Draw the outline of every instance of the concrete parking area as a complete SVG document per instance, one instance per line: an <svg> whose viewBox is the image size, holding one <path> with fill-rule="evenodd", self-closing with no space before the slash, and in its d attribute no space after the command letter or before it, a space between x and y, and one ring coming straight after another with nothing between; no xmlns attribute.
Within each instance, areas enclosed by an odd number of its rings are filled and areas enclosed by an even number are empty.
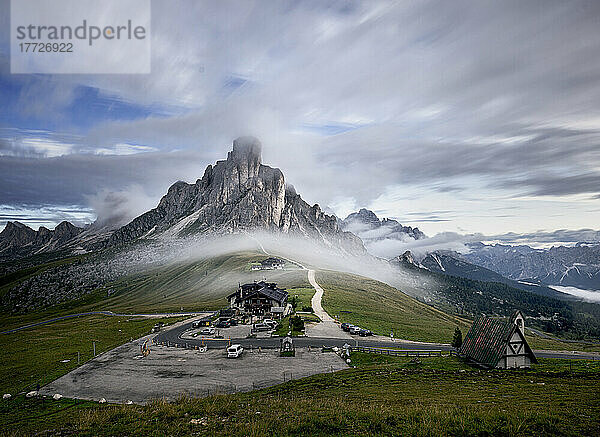
<svg viewBox="0 0 600 437"><path fill-rule="evenodd" d="M337 323L333 321L323 321L318 323L307 323L305 326L305 332L308 337L323 338L336 338L352 340L354 338L347 332L343 331Z"/></svg>
<svg viewBox="0 0 600 437"><path fill-rule="evenodd" d="M227 359L225 349L210 349L206 352L156 346L151 347L151 354L143 359L140 354L140 346L144 338L104 353L75 370L42 388L41 393L47 395L58 393L66 397L98 401L103 398L110 402L122 403L129 401L136 403L145 403L152 399L163 398L173 400L182 394L201 396L216 393L229 393L267 387L292 379L296 379L315 374L340 370L348 367L335 353L323 353L319 350L296 349L296 357L279 358L278 349L246 350L239 359Z"/></svg>

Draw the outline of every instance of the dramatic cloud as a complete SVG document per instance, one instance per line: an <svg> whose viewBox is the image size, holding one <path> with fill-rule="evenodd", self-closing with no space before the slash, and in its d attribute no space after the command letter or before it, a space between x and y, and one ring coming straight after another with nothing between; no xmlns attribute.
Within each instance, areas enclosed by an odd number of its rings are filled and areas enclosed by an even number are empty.
<svg viewBox="0 0 600 437"><path fill-rule="evenodd" d="M205 165L224 157L233 138L249 133L263 141L265 163L281 168L303 197L344 215L350 207L369 207L400 219L414 219L431 236L440 230L491 233L488 211L493 203L497 232L594 227L600 185L600 33L597 29L600 3L591 1L506 1L334 2L190 1L153 2L152 75L10 76L7 70L7 50L0 45L0 96L6 104L0 111L0 140L0 204L89 205L110 192L126 192L136 184L153 201L176 179L193 180L201 176ZM1 36L8 38L8 0L2 0ZM389 192L419 192L419 199L389 200Z"/></svg>

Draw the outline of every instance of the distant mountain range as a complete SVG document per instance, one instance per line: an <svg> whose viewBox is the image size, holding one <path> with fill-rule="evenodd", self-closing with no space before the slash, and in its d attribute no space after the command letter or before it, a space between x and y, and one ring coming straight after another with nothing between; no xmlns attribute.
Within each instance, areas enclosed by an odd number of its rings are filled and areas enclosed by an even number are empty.
<svg viewBox="0 0 600 437"><path fill-rule="evenodd" d="M54 230L50 230L44 227L40 227L38 232L21 223L8 221L5 228L0 234L0 260L5 259L11 259L23 257L41 253L59 250L74 239L84 231L84 228L77 227L66 221L64 221L57 225Z"/></svg>
<svg viewBox="0 0 600 437"><path fill-rule="evenodd" d="M440 251L429 253L421 261L416 261L410 252L408 251L396 258L396 262L405 265L411 265L423 269L447 275L479 281L502 283L518 289L534 293L540 295L565 300L571 300L575 298L568 294L560 292L546 286L530 284L521 282L507 278L491 270L465 261L462 255L458 253L449 251Z"/></svg>
<svg viewBox="0 0 600 437"><path fill-rule="evenodd" d="M559 246L548 249L535 249L525 245L514 246L506 245L488 245L481 243L470 243L466 246L471 250L464 254L451 251L433 251L417 261L415 265L435 271L455 276L484 281L505 283L517 288L529 291L536 291L538 294L564 296L564 294L547 288L546 286L569 286L593 290L600 290L600 242L585 243L581 242L572 247ZM351 214L341 222L342 229L352 232L361 237L368 249L370 244L386 239L408 242L428 238L417 228L403 226L395 220L386 219L380 220L374 212L364 209ZM399 256L397 260L410 263L415 261L414 254L408 253Z"/></svg>
<svg viewBox="0 0 600 437"><path fill-rule="evenodd" d="M466 261L494 271L510 279L518 281L549 285L569 286L585 289L600 290L600 242L587 243L581 242L572 247L559 246L548 249L535 249L525 245L514 246L497 244L493 245L487 245L480 243L469 244L471 251L463 255Z"/></svg>

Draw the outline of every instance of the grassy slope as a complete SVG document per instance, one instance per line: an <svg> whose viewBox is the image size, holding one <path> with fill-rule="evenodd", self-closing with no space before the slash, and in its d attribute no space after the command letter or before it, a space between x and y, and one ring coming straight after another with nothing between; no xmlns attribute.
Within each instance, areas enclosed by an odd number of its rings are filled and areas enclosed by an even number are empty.
<svg viewBox="0 0 600 437"><path fill-rule="evenodd" d="M5 402L1 403L0 414L10 425L0 422L2 428L27 433L48 429L72 431L80 435L187 435L197 433L208 435L400 435L597 435L600 430L600 398L596 395L600 380L600 362L578 363L571 373L556 365L556 361L541 363L537 368L526 371L480 371L467 368L454 358L423 358L420 365L401 359L375 365L365 356L362 367L329 374L317 375L255 392L217 396L201 399L185 399L172 403L157 401L147 406L91 406L85 403L49 417L35 417L36 409L26 418L15 422L15 418L27 411L27 400L14 400L14 410ZM45 409L50 409L53 401L47 401ZM192 419L199 419L202 423L192 424ZM70 408L69 401L64 401L65 408Z"/></svg>
<svg viewBox="0 0 600 437"><path fill-rule="evenodd" d="M375 333L388 336L393 328L395 337L409 340L447 343L451 341L455 327L459 326L465 335L469 326L468 322L457 317L446 314L430 306L419 302L396 289L380 282L359 276L328 271L318 271L315 278L325 292L323 298L323 307L331 315L340 315L340 321L352 323L371 330Z"/></svg>
<svg viewBox="0 0 600 437"><path fill-rule="evenodd" d="M92 341L96 340L96 352L100 353L108 350L149 333L152 327L158 322L172 323L178 319L149 319L103 316L98 315L69 319L51 324L40 326L9 334L0 334L0 393L16 393L20 391L35 389L36 384L44 385L67 373L77 367L77 352L80 352L81 365L93 357L93 348ZM66 359L70 359L69 363L60 363Z"/></svg>
<svg viewBox="0 0 600 437"><path fill-rule="evenodd" d="M107 286L117 292L106 298L106 291L102 289L96 291L80 299L55 306L46 310L27 314L13 315L6 313L0 313L0 331L34 322L68 314L98 310L108 310L124 313L145 313L211 310L220 308L226 305L226 296L235 290L239 282L247 282L264 279L276 282L282 287L293 288L309 287L306 272L299 270L282 270L251 272L249 263L266 258L264 254L248 253L239 253L203 260L169 265L121 279ZM13 286L24 277L19 277L4 286Z"/></svg>
<svg viewBox="0 0 600 437"><path fill-rule="evenodd" d="M296 288L292 291L290 291L290 298L297 297L297 302L296 311L302 311L302 307L311 307L311 300L315 292L315 289L309 286L310 287L306 287Z"/></svg>
<svg viewBox="0 0 600 437"><path fill-rule="evenodd" d="M252 262L263 259L265 255L250 253L238 253L199 261L174 264L118 281L111 287L119 293L102 301L102 308L117 311L181 311L217 309L227 305L226 296L234 291L240 282L250 282L264 279L275 282L282 287L300 287L308 285L306 273L299 270L276 270L252 272L249 267Z"/></svg>
<svg viewBox="0 0 600 437"><path fill-rule="evenodd" d="M532 349L539 349L563 351L572 351L595 352L600 352L600 344L595 345L578 343L563 342L551 339L547 339L532 335L526 335L527 340Z"/></svg>
<svg viewBox="0 0 600 437"><path fill-rule="evenodd" d="M180 311L216 309L226 305L225 296L235 290L239 281L251 281L265 278L285 287L299 287L297 293L305 295L309 286L305 271L297 270L251 272L249 266L252 261L263 259L264 255L252 253L240 253L211 259L168 266L120 280L109 286L119 292L107 299L104 290L99 290L78 300L72 301L41 311L21 315L0 314L0 327L2 331L68 314L98 310L109 310L128 313ZM81 363L92 357L92 339L96 340L97 353L103 352L148 332L158 319L148 319L96 316L86 316L66 320L5 335L0 335L0 362L4 364L0 369L0 391L19 391L34 387L39 382L43 385L76 367L78 350L81 354ZM66 259L23 271L5 278L4 286L10 286L27 277L59 263L71 262L75 259ZM70 363L59 363L64 359L70 359ZM289 291L295 293L294 288Z"/></svg>
<svg viewBox="0 0 600 437"><path fill-rule="evenodd" d="M325 291L323 298L324 309L331 315L339 315L342 322L348 322L370 329L375 333L388 336L392 328L396 337L410 340L429 341L450 343L455 327L459 325L464 337L470 327L471 322L443 312L417 301L394 288L380 282L359 276L336 272L322 271L317 273L316 279ZM568 351L600 352L600 345L591 345L562 342L528 335L527 339L533 349L563 350ZM347 314L341 311L352 311Z"/></svg>

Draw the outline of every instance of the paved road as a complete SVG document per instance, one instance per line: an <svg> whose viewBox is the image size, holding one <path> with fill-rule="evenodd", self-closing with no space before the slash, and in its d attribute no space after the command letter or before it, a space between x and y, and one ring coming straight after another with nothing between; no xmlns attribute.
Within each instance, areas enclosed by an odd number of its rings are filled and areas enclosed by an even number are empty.
<svg viewBox="0 0 600 437"><path fill-rule="evenodd" d="M447 351L454 350L450 345L440 344L433 345L424 343L404 342L399 340L394 342L377 340L366 337L355 337L351 340L338 338L310 337L299 337L294 339L295 346L301 348L310 347L314 348L327 347L341 347L345 344L382 348L390 348L406 350L438 350ZM208 339L196 338L192 339L186 338L180 338L185 331L192 329L191 321L161 332L153 338L153 342L181 348L193 348L205 345L210 349L223 348L228 344L229 339ZM279 348L281 339L277 337L270 338L249 338L234 339L231 341L240 344L246 348ZM535 353L538 358L555 358L600 360L600 355L578 352L565 352L543 351L536 350ZM199 320L210 320L212 316L207 316Z"/></svg>
<svg viewBox="0 0 600 437"><path fill-rule="evenodd" d="M117 316L122 317L145 317L154 318L186 316L193 316L200 313L170 313L148 314L129 314L115 313L111 311L93 311L91 312L77 313L58 317L38 322L1 332L1 334L8 334L38 326L48 324L67 319L84 316L93 315Z"/></svg>
<svg viewBox="0 0 600 437"><path fill-rule="evenodd" d="M561 339L547 334L543 332L536 329L529 327L525 328L530 331L534 334L544 338L556 341L568 343L582 344L591 345L600 345L600 341L590 340L579 340Z"/></svg>

